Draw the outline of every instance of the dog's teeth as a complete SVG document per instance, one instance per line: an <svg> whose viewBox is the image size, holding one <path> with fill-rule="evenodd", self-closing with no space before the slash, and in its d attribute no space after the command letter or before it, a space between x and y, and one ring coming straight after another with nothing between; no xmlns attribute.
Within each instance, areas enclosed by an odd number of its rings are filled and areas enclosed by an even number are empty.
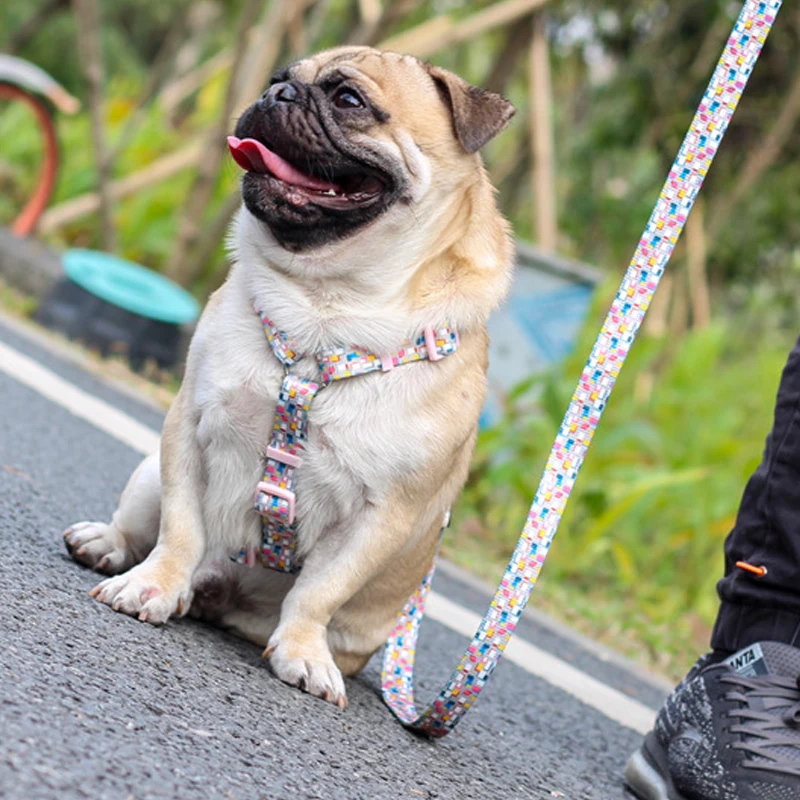
<svg viewBox="0 0 800 800"><path fill-rule="evenodd" d="M331 188L325 192L326 195L331 196L336 196L337 194L337 192L333 189Z"/></svg>

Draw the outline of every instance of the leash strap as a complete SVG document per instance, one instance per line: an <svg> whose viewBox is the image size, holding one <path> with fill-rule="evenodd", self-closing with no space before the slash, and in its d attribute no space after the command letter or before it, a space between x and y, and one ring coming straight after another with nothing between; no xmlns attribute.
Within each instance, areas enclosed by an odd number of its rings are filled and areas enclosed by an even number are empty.
<svg viewBox="0 0 800 800"><path fill-rule="evenodd" d="M418 630L433 571L404 608L385 648L382 679L383 699L404 725L433 737L442 737L451 731L475 701L499 661L538 578L579 471L617 377L653 297L655 291L781 5L781 0L747 0L737 21L667 179L582 374L556 438L523 531L493 600L471 643L440 695L419 715L414 703L413 668Z"/></svg>

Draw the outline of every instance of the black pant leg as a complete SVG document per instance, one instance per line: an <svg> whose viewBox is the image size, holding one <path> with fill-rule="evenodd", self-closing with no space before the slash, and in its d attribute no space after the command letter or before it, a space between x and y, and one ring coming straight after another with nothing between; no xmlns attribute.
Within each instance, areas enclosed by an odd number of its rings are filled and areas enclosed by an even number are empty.
<svg viewBox="0 0 800 800"><path fill-rule="evenodd" d="M762 461L745 488L735 526L725 542L725 576L718 584L721 606L712 637L712 648L721 651L735 651L756 641L775 640L800 646L800 339L798 339L784 369L779 387L772 430L768 437ZM735 567L737 560L767 568L767 575L759 577Z"/></svg>

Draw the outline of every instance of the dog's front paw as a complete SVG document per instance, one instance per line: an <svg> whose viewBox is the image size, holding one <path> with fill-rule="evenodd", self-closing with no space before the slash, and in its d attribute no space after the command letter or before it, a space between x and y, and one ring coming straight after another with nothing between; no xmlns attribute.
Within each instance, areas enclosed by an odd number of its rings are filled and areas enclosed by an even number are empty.
<svg viewBox="0 0 800 800"><path fill-rule="evenodd" d="M191 604L191 582L188 576L183 577L157 560L148 560L121 575L104 580L90 591L90 595L100 602L110 606L114 610L130 615L154 625L164 624L172 615L184 616Z"/></svg>
<svg viewBox="0 0 800 800"><path fill-rule="evenodd" d="M279 627L271 637L262 657L268 658L272 669L279 679L336 705L343 710L348 703L342 674L334 662L323 633L309 636L306 632Z"/></svg>
<svg viewBox="0 0 800 800"><path fill-rule="evenodd" d="M65 544L70 555L77 561L97 571L110 575L118 574L131 566L134 559L122 533L112 524L97 522L79 522L66 529L63 534Z"/></svg>

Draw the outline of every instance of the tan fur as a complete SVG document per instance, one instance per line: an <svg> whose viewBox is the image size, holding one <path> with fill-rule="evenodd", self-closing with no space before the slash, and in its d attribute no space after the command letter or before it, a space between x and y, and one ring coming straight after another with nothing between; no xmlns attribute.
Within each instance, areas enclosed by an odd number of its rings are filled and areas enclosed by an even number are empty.
<svg viewBox="0 0 800 800"><path fill-rule="evenodd" d="M151 458L134 474L111 524L79 523L64 534L76 558L113 574L141 561L129 571L101 583L92 593L100 601L155 624L190 611L267 646L265 653L278 677L342 706L347 702L342 676L356 673L386 639L398 612L430 567L442 521L465 481L484 399L488 344L485 320L507 291L513 257L508 225L496 209L493 192L479 156L466 152L457 135L453 113L426 66L408 56L362 48L339 48L302 61L291 70L293 78L311 83L335 68L346 72L391 118L353 136L380 146L408 174L414 200L396 205L347 240L299 254L283 251L264 225L243 210L231 239L236 263L226 284L209 300L191 347L183 386L165 422L160 459ZM260 524L252 506L282 371L268 347L252 305L255 300L306 354L342 343L354 343L378 353L396 350L428 324L447 322L461 332L458 352L438 362L423 362L336 383L320 393L312 406L310 437L298 475L298 543L304 562L298 577L231 564L227 555L260 541ZM316 377L314 358L305 358L292 368L303 377ZM158 518L160 527L156 543L152 526Z"/></svg>

